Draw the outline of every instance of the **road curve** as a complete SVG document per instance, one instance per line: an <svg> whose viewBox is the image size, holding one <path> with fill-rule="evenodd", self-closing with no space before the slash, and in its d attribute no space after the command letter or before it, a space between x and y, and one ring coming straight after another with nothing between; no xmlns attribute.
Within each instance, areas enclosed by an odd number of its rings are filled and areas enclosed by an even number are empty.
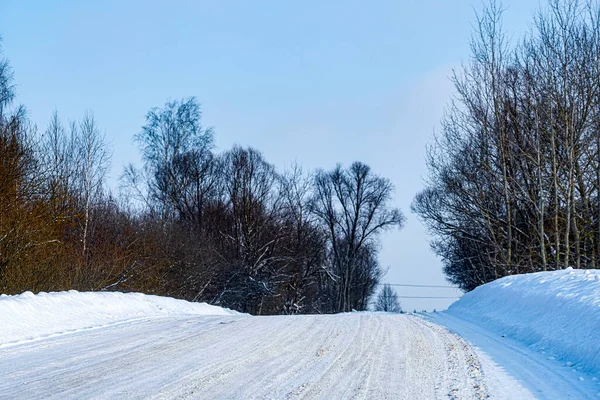
<svg viewBox="0 0 600 400"><path fill-rule="evenodd" d="M409 315L369 313L350 313L327 316L253 317L246 316L157 318L135 321L71 333L24 344L0 348L0 399L70 398L142 398L165 399L219 398L238 399L352 398L357 399L468 399L487 398L488 394L479 362L473 349L463 340L440 326Z"/></svg>

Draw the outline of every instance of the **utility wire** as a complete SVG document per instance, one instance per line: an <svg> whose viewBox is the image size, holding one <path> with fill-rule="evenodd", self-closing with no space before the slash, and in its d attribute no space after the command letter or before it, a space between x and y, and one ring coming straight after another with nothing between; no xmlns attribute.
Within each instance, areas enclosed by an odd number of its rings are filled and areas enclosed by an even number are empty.
<svg viewBox="0 0 600 400"><path fill-rule="evenodd" d="M402 287L410 287L431 288L440 288L455 289L459 289L458 287L452 286L431 285L426 285L410 284L406 284L386 283L379 283L380 286L386 285Z"/></svg>

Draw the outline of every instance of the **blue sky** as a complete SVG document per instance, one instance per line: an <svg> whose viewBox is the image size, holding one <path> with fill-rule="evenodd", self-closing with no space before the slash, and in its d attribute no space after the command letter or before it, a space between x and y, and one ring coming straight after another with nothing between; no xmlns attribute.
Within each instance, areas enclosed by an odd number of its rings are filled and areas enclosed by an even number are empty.
<svg viewBox="0 0 600 400"><path fill-rule="evenodd" d="M1 0L0 5L0 34L3 38L3 49L15 71L19 102L25 104L33 121L43 130L55 108L64 120L79 118L86 109L92 110L113 148L111 179L112 186L127 162L139 162L139 154L131 140L143 123L146 111L171 99L196 96L202 104L204 125L215 127L217 148L224 151L234 144L256 147L281 170L296 160L307 169L328 168L358 160L368 163L376 173L391 179L396 187L395 203L409 217L403 230L383 236L380 262L389 269L385 282L445 285L440 261L431 253L424 230L409 208L413 196L423 187L425 145L429 143L452 93L451 70L469 59L469 40L480 1L463 0L297 1L40 1ZM530 25L538 0L505 0L505 26L507 34L516 40ZM449 300L402 300L406 309L445 308ZM456 294L452 290L398 289L400 295L442 296Z"/></svg>

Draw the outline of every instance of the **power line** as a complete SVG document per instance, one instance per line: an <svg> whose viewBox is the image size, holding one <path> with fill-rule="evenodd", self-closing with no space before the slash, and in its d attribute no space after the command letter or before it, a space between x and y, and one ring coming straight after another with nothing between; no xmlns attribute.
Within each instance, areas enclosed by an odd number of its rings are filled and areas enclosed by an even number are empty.
<svg viewBox="0 0 600 400"><path fill-rule="evenodd" d="M386 283L379 283L380 286L385 285L395 286L402 287L409 287L430 288L440 288L455 289L459 289L458 287L452 286L431 285L426 285L410 284L406 284Z"/></svg>

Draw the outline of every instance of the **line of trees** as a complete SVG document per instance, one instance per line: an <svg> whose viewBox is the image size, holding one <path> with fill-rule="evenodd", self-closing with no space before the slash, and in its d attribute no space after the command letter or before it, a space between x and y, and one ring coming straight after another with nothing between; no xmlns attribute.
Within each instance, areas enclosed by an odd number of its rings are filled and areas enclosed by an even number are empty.
<svg viewBox="0 0 600 400"><path fill-rule="evenodd" d="M598 268L600 263L600 5L599 1L550 0L548 7L536 16L534 26L519 44L511 45L502 32L502 7L493 1L479 17L472 43L472 59L453 75L456 95L445 116L441 133L429 149L427 161L429 172L426 188L415 197L412 208L434 235L433 248L443 259L445 273L450 281L467 290L506 275L566 268Z"/></svg>
<svg viewBox="0 0 600 400"><path fill-rule="evenodd" d="M134 138L142 154L143 167L128 166L123 173L118 196L107 191L105 179L111 158L107 143L92 113L87 111L80 120L64 124L55 112L46 130L40 133L27 117L24 107L13 105L15 93L10 66L0 55L0 292L51 291L67 289L137 291L211 303L255 314L329 313L365 309L382 274L377 258L380 233L387 229L402 226L405 217L391 205L394 188L390 181L373 173L367 165L359 162L309 174L297 166L280 174L256 149L236 146L222 153L215 152L213 130L202 127L200 106L195 98L171 101L148 112L144 126Z"/></svg>

